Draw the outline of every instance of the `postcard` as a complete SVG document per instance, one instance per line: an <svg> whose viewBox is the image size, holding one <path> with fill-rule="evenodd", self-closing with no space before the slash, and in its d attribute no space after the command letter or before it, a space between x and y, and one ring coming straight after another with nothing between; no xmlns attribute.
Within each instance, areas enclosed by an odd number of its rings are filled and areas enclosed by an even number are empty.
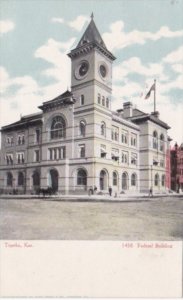
<svg viewBox="0 0 183 300"><path fill-rule="evenodd" d="M101 0L97 1L87 0L0 0L0 35L0 92L0 213L0 296L4 297L141 298L181 298L183 293L183 140L183 105L182 101L183 75L183 0Z"/></svg>

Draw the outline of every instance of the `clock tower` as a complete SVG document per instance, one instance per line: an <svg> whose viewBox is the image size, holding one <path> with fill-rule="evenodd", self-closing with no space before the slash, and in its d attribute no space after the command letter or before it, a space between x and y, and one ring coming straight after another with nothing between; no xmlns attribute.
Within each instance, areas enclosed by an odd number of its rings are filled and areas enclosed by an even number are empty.
<svg viewBox="0 0 183 300"><path fill-rule="evenodd" d="M99 105L105 110L109 110L110 106L112 86L112 63L115 58L111 52L107 48L97 28L93 19L93 13L91 16L91 20L83 35L80 40L75 49L71 50L71 51L68 55L71 59L71 89L73 93L76 100L75 109L80 111L87 108L88 109L95 107Z"/></svg>

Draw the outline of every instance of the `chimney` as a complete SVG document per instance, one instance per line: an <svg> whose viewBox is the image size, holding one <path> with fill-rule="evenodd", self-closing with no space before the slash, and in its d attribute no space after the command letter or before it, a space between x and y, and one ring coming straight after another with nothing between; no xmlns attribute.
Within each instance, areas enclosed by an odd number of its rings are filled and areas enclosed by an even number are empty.
<svg viewBox="0 0 183 300"><path fill-rule="evenodd" d="M151 113L151 115L157 118L159 118L160 113L157 111L155 111Z"/></svg>
<svg viewBox="0 0 183 300"><path fill-rule="evenodd" d="M124 118L128 118L133 116L133 106L132 102L125 102L123 105L123 116Z"/></svg>

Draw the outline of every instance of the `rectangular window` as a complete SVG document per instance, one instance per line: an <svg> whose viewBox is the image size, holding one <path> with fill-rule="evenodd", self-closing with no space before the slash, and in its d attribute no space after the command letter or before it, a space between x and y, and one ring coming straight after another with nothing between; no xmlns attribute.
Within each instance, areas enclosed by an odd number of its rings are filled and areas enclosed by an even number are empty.
<svg viewBox="0 0 183 300"><path fill-rule="evenodd" d="M121 163L122 162L124 164L128 164L128 152L124 151L122 151Z"/></svg>
<svg viewBox="0 0 183 300"><path fill-rule="evenodd" d="M40 160L40 151L39 150L35 150L35 162L39 162Z"/></svg>
<svg viewBox="0 0 183 300"><path fill-rule="evenodd" d="M131 153L131 164L136 165L137 165L137 154L135 153Z"/></svg>
<svg viewBox="0 0 183 300"><path fill-rule="evenodd" d="M55 161L57 158L57 149L55 147L53 150L53 155Z"/></svg>
<svg viewBox="0 0 183 300"><path fill-rule="evenodd" d="M160 160L160 167L164 167L165 165L164 160Z"/></svg>
<svg viewBox="0 0 183 300"><path fill-rule="evenodd" d="M19 134L17 138L17 144L20 145L24 145L25 143L25 138L24 134Z"/></svg>
<svg viewBox="0 0 183 300"><path fill-rule="evenodd" d="M13 136L8 136L6 139L6 144L10 146L11 145L12 146L14 142Z"/></svg>
<svg viewBox="0 0 183 300"><path fill-rule="evenodd" d="M49 160L52 160L53 158L52 153L52 149L47 150L49 151Z"/></svg>
<svg viewBox="0 0 183 300"><path fill-rule="evenodd" d="M84 95L82 94L80 98L80 101L81 105L84 105Z"/></svg>
<svg viewBox="0 0 183 300"><path fill-rule="evenodd" d="M137 147L137 135L133 133L131 133L131 146Z"/></svg>
<svg viewBox="0 0 183 300"><path fill-rule="evenodd" d="M58 155L59 159L65 159L65 155L66 151L65 150L65 146L58 148Z"/></svg>
<svg viewBox="0 0 183 300"><path fill-rule="evenodd" d="M112 140L117 141L118 141L119 135L119 128L115 126L112 126L111 136Z"/></svg>
<svg viewBox="0 0 183 300"><path fill-rule="evenodd" d="M14 154L10 153L6 155L6 161L7 165L13 165L13 155Z"/></svg>
<svg viewBox="0 0 183 300"><path fill-rule="evenodd" d="M164 141L160 141L160 151L163 152L164 152Z"/></svg>
<svg viewBox="0 0 183 300"><path fill-rule="evenodd" d="M102 95L98 94L98 104L101 104L101 96Z"/></svg>
<svg viewBox="0 0 183 300"><path fill-rule="evenodd" d="M106 145L101 145L100 148L100 156L103 158L105 158L107 153L106 150Z"/></svg>
<svg viewBox="0 0 183 300"><path fill-rule="evenodd" d="M85 144L81 144L83 145L79 145L79 157L81 158L85 157Z"/></svg>
<svg viewBox="0 0 183 300"><path fill-rule="evenodd" d="M106 97L102 96L102 105L105 106L105 98Z"/></svg>
<svg viewBox="0 0 183 300"><path fill-rule="evenodd" d="M35 136L35 141L36 143L40 143L40 129L36 129Z"/></svg>
<svg viewBox="0 0 183 300"><path fill-rule="evenodd" d="M106 107L109 108L109 98L106 98Z"/></svg>
<svg viewBox="0 0 183 300"><path fill-rule="evenodd" d="M25 159L24 161L24 152L19 152L19 154L18 152L16 156L17 158L17 164L21 164L24 163Z"/></svg>
<svg viewBox="0 0 183 300"><path fill-rule="evenodd" d="M47 159L52 160L56 160L65 159L66 153L66 147L64 146L61 147L53 148L48 149L49 153L48 151L49 155L48 153L49 158Z"/></svg>
<svg viewBox="0 0 183 300"><path fill-rule="evenodd" d="M123 130L121 136L121 142L124 144L128 144L128 131Z"/></svg>
<svg viewBox="0 0 183 300"><path fill-rule="evenodd" d="M113 160L118 161L119 159L119 150L115 148L112 148L111 157Z"/></svg>

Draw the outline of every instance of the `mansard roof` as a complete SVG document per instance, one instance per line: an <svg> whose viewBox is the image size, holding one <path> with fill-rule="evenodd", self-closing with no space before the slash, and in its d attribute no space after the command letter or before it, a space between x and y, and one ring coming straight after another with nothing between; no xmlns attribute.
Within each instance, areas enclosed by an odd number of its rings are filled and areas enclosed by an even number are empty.
<svg viewBox="0 0 183 300"><path fill-rule="evenodd" d="M73 93L71 91L67 90L67 91L53 99L45 102L40 106L38 107L44 111L48 110L46 109L51 109L57 107L64 106L72 104L74 104L76 100L75 99L73 96Z"/></svg>
<svg viewBox="0 0 183 300"><path fill-rule="evenodd" d="M93 19L93 15L92 14L91 20L89 24L81 38L75 49L71 50L71 52L67 55L70 57L78 56L79 54L89 52L91 49L96 48L101 52L111 59L114 60L116 59L112 53L108 50L98 30Z"/></svg>
<svg viewBox="0 0 183 300"><path fill-rule="evenodd" d="M20 128L24 127L22 128L24 128L28 125L30 125L40 123L42 122L42 112L38 112L40 113L29 114L31 115L22 116L21 119L13 123L6 125L2 127L1 131L7 130L11 129L9 130Z"/></svg>

